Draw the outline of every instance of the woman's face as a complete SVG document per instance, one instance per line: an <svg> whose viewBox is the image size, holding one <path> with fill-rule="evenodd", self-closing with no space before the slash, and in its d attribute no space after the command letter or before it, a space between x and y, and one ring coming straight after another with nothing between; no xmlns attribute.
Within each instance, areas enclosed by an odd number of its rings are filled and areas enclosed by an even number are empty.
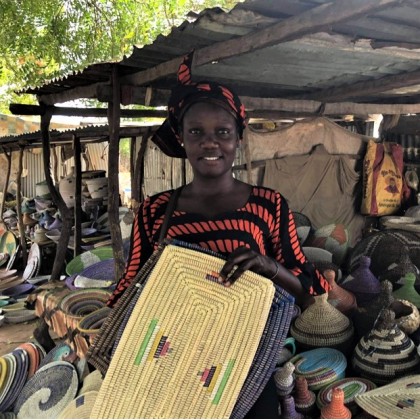
<svg viewBox="0 0 420 420"><path fill-rule="evenodd" d="M216 177L231 171L235 156L235 152L239 141L238 136L236 120L228 111L212 103L198 102L190 107L186 112L183 119L181 137L188 159L192 166L195 175L211 177Z"/></svg>

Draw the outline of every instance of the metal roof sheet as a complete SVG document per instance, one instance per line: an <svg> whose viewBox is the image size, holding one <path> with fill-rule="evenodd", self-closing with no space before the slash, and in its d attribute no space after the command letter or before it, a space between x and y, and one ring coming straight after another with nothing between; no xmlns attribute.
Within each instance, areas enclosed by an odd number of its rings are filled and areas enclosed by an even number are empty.
<svg viewBox="0 0 420 420"><path fill-rule="evenodd" d="M229 85L241 95L259 97L312 99L323 100L324 90L378 80L391 76L407 76L420 70L420 0L371 0L379 6L378 10L340 22L313 28L300 36L236 55L233 50L230 57L219 60L215 63L206 63L193 68L194 79L216 79ZM190 51L214 45L223 46L224 42L256 33L273 25L285 24L293 17L297 18L320 7L327 7L331 2L324 0L248 0L239 4L227 13L218 8L205 10L199 14L194 22L186 22L172 30L168 36L158 36L152 44L140 48L134 47L132 54L117 63L123 76L148 70L178 58ZM51 94L64 95L66 91L100 82L108 83L113 63L99 63L87 67L83 70L25 91L45 98ZM373 103L418 103L420 92L420 82L407 81L406 86L389 89L360 90L353 96L349 96L349 90L341 93L343 100ZM144 85L159 89L169 89L175 80L175 71L154 79ZM337 7L345 7L347 0L336 0ZM353 0L353 4L363 6L364 0Z"/></svg>

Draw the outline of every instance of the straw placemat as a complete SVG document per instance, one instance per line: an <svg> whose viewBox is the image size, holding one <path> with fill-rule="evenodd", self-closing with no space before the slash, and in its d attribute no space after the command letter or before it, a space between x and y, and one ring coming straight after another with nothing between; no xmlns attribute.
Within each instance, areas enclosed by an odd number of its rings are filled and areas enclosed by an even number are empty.
<svg viewBox="0 0 420 420"><path fill-rule="evenodd" d="M343 353L335 349L329 348L319 348L303 352L298 354L288 361L295 365L295 376L304 376L307 380L309 389L315 391L320 389L335 381L344 377L347 361Z"/></svg>
<svg viewBox="0 0 420 420"><path fill-rule="evenodd" d="M70 276L74 274L79 273L83 270L91 265L100 261L108 259L113 258L113 251L111 246L94 249L90 251L86 251L72 259L66 266L66 273Z"/></svg>
<svg viewBox="0 0 420 420"><path fill-rule="evenodd" d="M169 244L164 250L151 275L129 320L113 358L91 414L95 418L119 418L123 417L196 418L212 417L223 418L230 416L254 357L270 311L275 290L272 283L261 276L246 271L229 289L217 283L217 276L224 263L222 259Z"/></svg>
<svg viewBox="0 0 420 420"><path fill-rule="evenodd" d="M64 410L58 415L57 419L89 419L92 409L97 397L98 393L97 391L90 391L78 396L66 406Z"/></svg>
<svg viewBox="0 0 420 420"><path fill-rule="evenodd" d="M405 377L388 384L356 396L354 401L364 410L377 418L388 419L410 419L419 418L420 410L420 375L414 375Z"/></svg>
<svg viewBox="0 0 420 420"><path fill-rule="evenodd" d="M14 407L14 411L18 418L44 418L56 418L61 412L74 398L77 392L78 380L76 369L72 364L62 361L56 361L48 364L41 368L26 382L17 399Z"/></svg>

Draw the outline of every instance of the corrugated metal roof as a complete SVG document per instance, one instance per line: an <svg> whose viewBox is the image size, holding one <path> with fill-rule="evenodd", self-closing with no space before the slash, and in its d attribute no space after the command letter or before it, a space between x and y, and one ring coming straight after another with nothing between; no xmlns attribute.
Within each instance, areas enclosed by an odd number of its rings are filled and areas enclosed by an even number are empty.
<svg viewBox="0 0 420 420"><path fill-rule="evenodd" d="M342 99L370 103L418 103L420 91L420 76L414 75L418 83L413 83L413 76L408 74L420 71L420 0L336 0L336 9L353 7L356 12L368 3L378 8L373 11L339 22L322 25L323 13L314 14L312 29L302 25L302 35L292 34L289 40L282 38L280 42L238 55L233 50L230 57L221 59L216 63L206 63L195 67L192 72L195 79L216 79L224 82L236 90L240 95L259 97L312 99L324 101L341 101L340 97L328 96L325 90L348 86L350 89L355 83L370 82L391 76L403 76L403 86L390 89L384 82L384 89L360 89L352 96L349 88L340 93ZM185 22L166 36L158 36L152 44L139 48L134 47L133 54L118 63L122 76L148 70L178 58L194 49L198 51L203 48L216 45L222 47L226 41L249 36L276 24L273 30L282 25L290 25L290 19L294 19L294 29L306 14L325 8L329 21L334 22L334 16L328 17L328 7L332 2L325 0L249 0L239 4L228 13L217 8L203 11L194 22ZM113 63L101 63L89 66L83 70L25 92L40 95L63 94L76 88L98 83L108 83ZM174 71L143 84L158 89L168 89L175 81Z"/></svg>

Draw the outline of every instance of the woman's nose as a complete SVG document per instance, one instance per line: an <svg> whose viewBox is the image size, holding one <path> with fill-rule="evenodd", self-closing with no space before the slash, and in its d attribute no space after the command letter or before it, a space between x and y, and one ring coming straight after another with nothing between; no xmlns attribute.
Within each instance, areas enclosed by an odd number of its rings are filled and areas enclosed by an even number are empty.
<svg viewBox="0 0 420 420"><path fill-rule="evenodd" d="M209 147L217 147L218 145L217 139L213 133L207 133L203 138L202 142L202 146Z"/></svg>

